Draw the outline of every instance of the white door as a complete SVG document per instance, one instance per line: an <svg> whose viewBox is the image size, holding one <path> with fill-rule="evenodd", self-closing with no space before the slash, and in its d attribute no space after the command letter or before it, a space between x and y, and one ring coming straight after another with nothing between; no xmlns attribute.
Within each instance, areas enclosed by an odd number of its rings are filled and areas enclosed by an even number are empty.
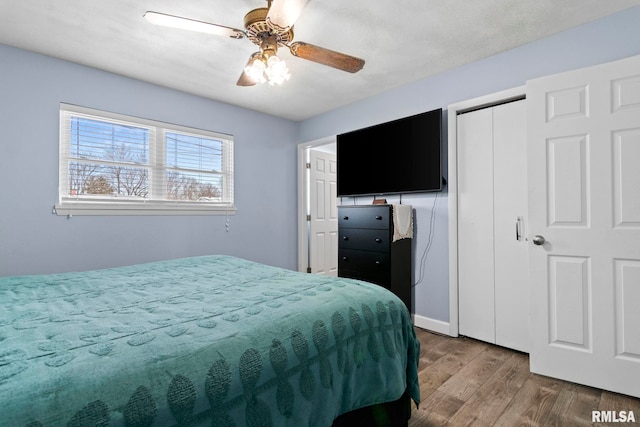
<svg viewBox="0 0 640 427"><path fill-rule="evenodd" d="M530 277L532 346L529 358L532 372L640 397L640 56L532 81L527 83L528 160L530 247Z"/></svg>
<svg viewBox="0 0 640 427"><path fill-rule="evenodd" d="M522 235L527 208L526 175L526 107L524 99L461 114L457 118L458 275L459 303L459 332L464 335L522 351L529 351L528 298L528 261L527 246Z"/></svg>
<svg viewBox="0 0 640 427"><path fill-rule="evenodd" d="M529 351L530 346L528 309L529 305L528 284L528 251L524 236L527 212L526 132L526 100L520 100L493 107L494 123L493 135L494 167L494 212L495 298L495 331L497 344L525 352Z"/></svg>
<svg viewBox="0 0 640 427"><path fill-rule="evenodd" d="M336 171L337 163L335 154L317 150L310 149L310 158L309 195L310 199L309 234L309 245L311 273L333 276L337 276L337 270L338 257L337 253L338 245L337 204L337 178Z"/></svg>
<svg viewBox="0 0 640 427"><path fill-rule="evenodd" d="M460 334L485 341L495 343L494 242L493 201L493 111L488 108L459 115L457 119L458 201L458 277L459 299L459 330Z"/></svg>

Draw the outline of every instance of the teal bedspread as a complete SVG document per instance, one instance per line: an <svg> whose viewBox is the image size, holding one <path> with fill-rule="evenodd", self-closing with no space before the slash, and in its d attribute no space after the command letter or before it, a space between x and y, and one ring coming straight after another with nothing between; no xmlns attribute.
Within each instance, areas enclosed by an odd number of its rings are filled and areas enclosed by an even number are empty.
<svg viewBox="0 0 640 427"><path fill-rule="evenodd" d="M416 403L420 401L417 371L419 348L408 311L397 297L380 287L360 281L300 273L226 256L206 256L77 273L0 278L0 426L163 426L167 425L328 427L338 415L368 405L398 399L406 389Z"/></svg>

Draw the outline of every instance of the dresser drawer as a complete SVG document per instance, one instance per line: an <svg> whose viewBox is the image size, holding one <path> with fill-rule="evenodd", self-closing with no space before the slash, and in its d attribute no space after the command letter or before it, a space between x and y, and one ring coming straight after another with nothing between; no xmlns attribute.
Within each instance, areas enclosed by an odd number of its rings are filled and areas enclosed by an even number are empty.
<svg viewBox="0 0 640 427"><path fill-rule="evenodd" d="M390 238L388 229L345 228L341 228L339 231L339 248L358 249L368 251L388 252L389 250Z"/></svg>
<svg viewBox="0 0 640 427"><path fill-rule="evenodd" d="M391 222L391 209L389 205L383 205L379 206L339 206L339 213L338 224L340 228L364 228L389 229Z"/></svg>
<svg viewBox="0 0 640 427"><path fill-rule="evenodd" d="M338 264L339 276L363 280L371 282L388 288L390 281L390 257L388 253L367 251L348 249L341 249Z"/></svg>

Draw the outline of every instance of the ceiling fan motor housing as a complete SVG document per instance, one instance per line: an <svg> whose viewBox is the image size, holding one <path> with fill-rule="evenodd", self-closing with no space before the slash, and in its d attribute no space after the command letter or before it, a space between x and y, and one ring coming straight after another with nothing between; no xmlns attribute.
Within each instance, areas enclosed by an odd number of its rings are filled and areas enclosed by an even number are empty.
<svg viewBox="0 0 640 427"><path fill-rule="evenodd" d="M286 31L282 31L268 23L266 18L270 8L257 8L247 13L244 18L244 24L246 31L247 38L252 42L262 48L264 44L272 44L275 42L277 45L274 50L277 50L277 46L282 46L287 45L294 39L293 26Z"/></svg>

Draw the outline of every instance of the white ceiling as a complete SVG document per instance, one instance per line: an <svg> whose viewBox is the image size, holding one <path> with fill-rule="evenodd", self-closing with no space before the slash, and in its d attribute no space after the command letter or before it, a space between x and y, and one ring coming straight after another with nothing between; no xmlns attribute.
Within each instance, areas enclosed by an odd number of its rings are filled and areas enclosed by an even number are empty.
<svg viewBox="0 0 640 427"><path fill-rule="evenodd" d="M258 50L251 42L151 25L142 18L145 11L151 10L243 29L243 17L251 9L267 6L265 0L0 0L0 43L29 50L190 93L297 121L506 50L640 4L637 0L311 0L296 23L294 40L307 42L365 59L365 68L355 75L294 57L284 48L278 52L287 62L293 77L281 86L237 87L236 82L251 53Z"/></svg>

